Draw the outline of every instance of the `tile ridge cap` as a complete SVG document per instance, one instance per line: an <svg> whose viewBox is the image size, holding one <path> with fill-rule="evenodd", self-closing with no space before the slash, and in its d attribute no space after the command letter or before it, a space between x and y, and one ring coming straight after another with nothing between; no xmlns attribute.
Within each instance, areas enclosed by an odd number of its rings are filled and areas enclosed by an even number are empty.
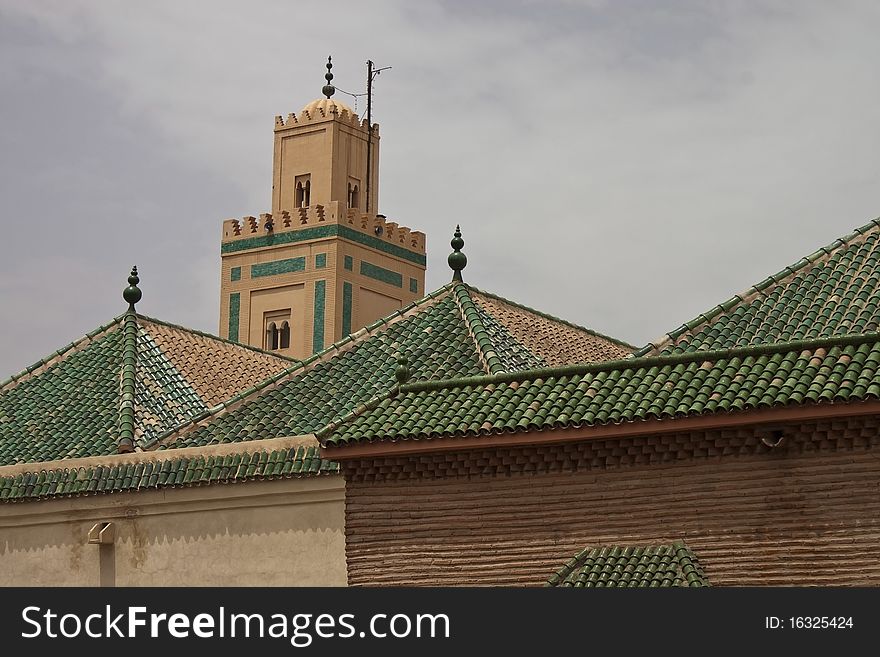
<svg viewBox="0 0 880 657"><path fill-rule="evenodd" d="M880 342L880 332L872 332L765 344L707 351L696 351L668 355L632 357L611 361L507 372L491 375L474 376L451 379L420 381L402 385L399 391L404 394L460 387L473 387L498 383L519 382L548 378L556 378L647 367L660 367L698 362L713 362L738 358L757 357L782 353L839 347L856 346L863 344Z"/></svg>
<svg viewBox="0 0 880 657"><path fill-rule="evenodd" d="M579 567L585 563L586 559L598 551L601 548L586 546L578 552L572 557L565 561L561 567L548 578L545 585L553 587L558 586L565 582L570 575Z"/></svg>
<svg viewBox="0 0 880 657"><path fill-rule="evenodd" d="M132 310L123 316L123 337L119 392L118 412L116 430L116 445L118 453L127 453L135 450L135 415L136 377L138 354L137 345L138 325L136 313Z"/></svg>
<svg viewBox="0 0 880 657"><path fill-rule="evenodd" d="M386 400L397 396L400 390L400 386L396 385L387 390L374 396L351 411L340 417L326 424L313 434L319 443L323 446L323 438L335 432L339 427L352 421L364 413L374 409Z"/></svg>
<svg viewBox="0 0 880 657"><path fill-rule="evenodd" d="M498 356L491 338L473 300L470 296L468 287L462 282L454 286L454 299L459 312L465 324L468 334L473 342L482 365L489 375L496 374L506 371Z"/></svg>

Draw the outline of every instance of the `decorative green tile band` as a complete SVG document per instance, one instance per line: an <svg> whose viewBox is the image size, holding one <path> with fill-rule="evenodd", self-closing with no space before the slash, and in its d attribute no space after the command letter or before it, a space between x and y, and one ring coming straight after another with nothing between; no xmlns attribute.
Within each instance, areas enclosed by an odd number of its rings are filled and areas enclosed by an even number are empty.
<svg viewBox="0 0 880 657"><path fill-rule="evenodd" d="M351 334L352 312L352 284L348 282L343 282L343 299L342 322L342 335L343 337Z"/></svg>
<svg viewBox="0 0 880 657"><path fill-rule="evenodd" d="M228 338L230 341L237 342L239 341L239 327L240 305L240 293L230 293L229 314L229 319Z"/></svg>
<svg viewBox="0 0 880 657"><path fill-rule="evenodd" d="M413 293L418 293L419 289L418 288L418 280L414 278L410 278L409 281L410 292Z"/></svg>
<svg viewBox="0 0 880 657"><path fill-rule="evenodd" d="M403 278L401 274L364 261L362 261L360 267L360 274L381 281L387 284L402 288L403 282Z"/></svg>
<svg viewBox="0 0 880 657"><path fill-rule="evenodd" d="M264 263L255 264L251 266L251 277L254 278L303 271L305 270L305 257L292 258Z"/></svg>
<svg viewBox="0 0 880 657"><path fill-rule="evenodd" d="M241 278L241 267L232 267L230 273L230 281L239 281Z"/></svg>
<svg viewBox="0 0 880 657"><path fill-rule="evenodd" d="M352 256L348 255L344 256L344 268L347 270L352 271L353 269L353 260Z"/></svg>
<svg viewBox="0 0 880 657"><path fill-rule="evenodd" d="M221 244L221 253L225 254L277 245L338 236L415 263L424 266L426 265L426 255L415 253L397 245L389 243L381 239L360 232L347 226L336 224L329 224L324 226L316 226L294 231L267 235L228 242Z"/></svg>
<svg viewBox="0 0 880 657"><path fill-rule="evenodd" d="M325 294L326 280L317 280L315 284L314 311L313 340L313 353L323 350L324 346L325 299Z"/></svg>
<svg viewBox="0 0 880 657"><path fill-rule="evenodd" d="M315 255L315 268L326 268L327 255L326 253L320 253Z"/></svg>

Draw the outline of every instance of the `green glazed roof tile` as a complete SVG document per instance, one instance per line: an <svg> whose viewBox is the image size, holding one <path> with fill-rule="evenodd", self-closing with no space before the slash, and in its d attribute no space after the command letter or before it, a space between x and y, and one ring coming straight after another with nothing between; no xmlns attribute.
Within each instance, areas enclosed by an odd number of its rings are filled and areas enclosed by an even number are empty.
<svg viewBox="0 0 880 657"><path fill-rule="evenodd" d="M576 587L705 587L710 585L693 552L682 542L665 545L585 548L547 579L547 586Z"/></svg>
<svg viewBox="0 0 880 657"><path fill-rule="evenodd" d="M691 416L715 412L734 412L804 403L835 403L877 399L880 391L880 333L715 351L640 358L604 363L440 381L416 382L377 396L339 421L332 422L316 433L323 445L336 446L359 442L430 439L446 436L479 436L514 431L534 431ZM861 382L857 389L851 382Z"/></svg>
<svg viewBox="0 0 880 657"><path fill-rule="evenodd" d="M236 392L258 375L260 381L267 373L284 371L292 361L223 340L140 316L126 314L4 382L0 386L0 465L113 454L117 452L117 439L127 437L142 444L195 417L206 414L209 407L197 388L205 389L206 372L220 371L226 386ZM201 352L194 355L185 353L192 344L202 345ZM169 354L168 345L176 346Z"/></svg>
<svg viewBox="0 0 880 657"><path fill-rule="evenodd" d="M374 398L396 387L395 371L397 354L407 358L411 382L454 379L542 366L547 362L540 353L524 344L515 334L519 330L527 340L532 336L522 332L521 324L537 324L534 312L497 297L490 297L463 284L450 284L407 309L381 320L299 365L293 366L270 387L245 391L232 402L242 402L231 412L212 411L216 414L200 427L179 427L158 440L175 448L312 433L352 413ZM629 353L630 349L608 338L546 316L541 316L542 327L555 326L588 342L592 351L611 357Z"/></svg>
<svg viewBox="0 0 880 657"><path fill-rule="evenodd" d="M880 218L789 266L635 352L634 357L712 350L877 331L880 327Z"/></svg>
<svg viewBox="0 0 880 657"><path fill-rule="evenodd" d="M26 473L0 478L0 501L17 502L63 496L123 492L172 487L194 486L221 480L225 482L335 474L339 472L339 464L320 458L315 447L276 450L270 453L262 452L208 458L173 458L174 451L168 452L170 458L160 462L156 462L72 469L63 468ZM276 466L272 472L252 472L248 465L251 459L264 457ZM225 464L222 468L216 467L209 478L205 476L212 463Z"/></svg>

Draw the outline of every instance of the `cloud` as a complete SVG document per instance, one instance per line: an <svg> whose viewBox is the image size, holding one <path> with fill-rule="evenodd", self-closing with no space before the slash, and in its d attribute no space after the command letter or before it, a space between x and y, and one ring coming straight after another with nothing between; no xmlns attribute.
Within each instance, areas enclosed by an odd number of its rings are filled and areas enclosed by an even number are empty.
<svg viewBox="0 0 880 657"><path fill-rule="evenodd" d="M133 259L143 269L144 312L202 329L217 330L219 225L223 218L266 211L269 205L273 116L295 111L320 94L325 56L333 53L338 88L361 91L366 58L392 68L377 79L375 113L382 132L381 211L391 219L428 233L430 289L450 279L445 262L452 227L461 222L469 258L465 279L478 286L635 343L644 343L876 216L880 208L876 68L880 11L875 3L427 2L98 3L73 1L54 3L0 3L0 79L9 102L0 106L5 239L0 244L0 276L8 335L0 349L0 372L13 372L125 309L118 297Z"/></svg>

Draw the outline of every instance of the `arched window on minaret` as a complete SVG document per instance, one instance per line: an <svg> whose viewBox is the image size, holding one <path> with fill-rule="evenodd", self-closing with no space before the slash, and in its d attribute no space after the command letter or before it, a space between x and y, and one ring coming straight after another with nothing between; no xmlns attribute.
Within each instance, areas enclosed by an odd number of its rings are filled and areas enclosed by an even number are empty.
<svg viewBox="0 0 880 657"><path fill-rule="evenodd" d="M305 208L310 206L310 196L311 186L310 179L311 177L309 173L295 176L294 187L294 208Z"/></svg>
<svg viewBox="0 0 880 657"><path fill-rule="evenodd" d="M283 321L281 325L279 343L280 349L288 349L290 346L290 327L288 321Z"/></svg>
<svg viewBox="0 0 880 657"><path fill-rule="evenodd" d="M356 209L360 209L359 200L359 184L357 180L350 178L347 187L347 204L348 208Z"/></svg>
<svg viewBox="0 0 880 657"><path fill-rule="evenodd" d="M279 332L275 322L271 322L267 325L266 334L266 343L265 348L268 350L277 350L279 343Z"/></svg>

